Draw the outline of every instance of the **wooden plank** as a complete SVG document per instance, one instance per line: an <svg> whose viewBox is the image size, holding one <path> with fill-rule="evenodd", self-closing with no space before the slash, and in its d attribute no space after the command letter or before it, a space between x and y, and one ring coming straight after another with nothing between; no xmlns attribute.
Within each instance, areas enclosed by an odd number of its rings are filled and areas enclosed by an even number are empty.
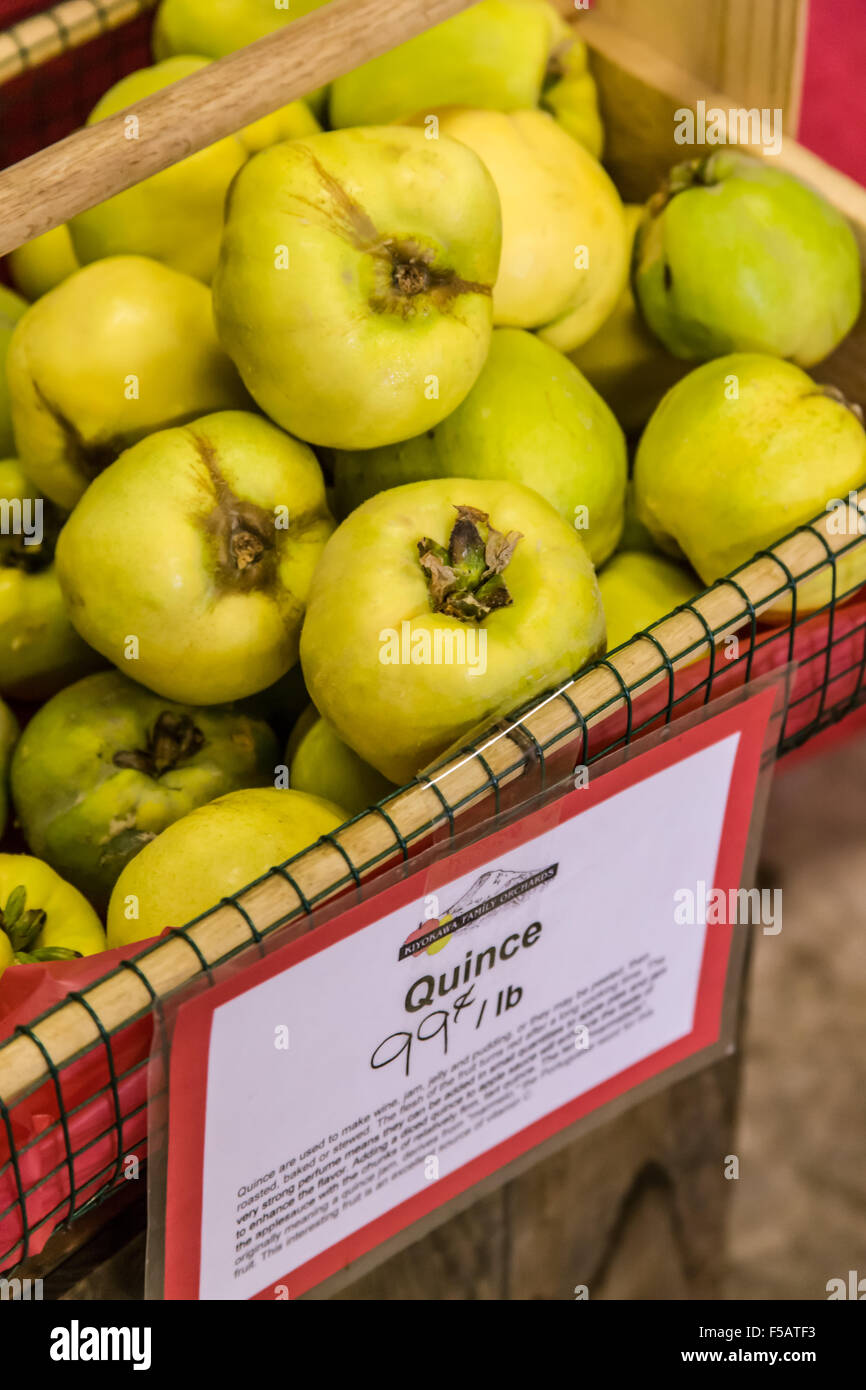
<svg viewBox="0 0 866 1390"><path fill-rule="evenodd" d="M287 104L469 6L472 0L334 0L328 5L137 103L133 111L139 122L139 139L128 140L125 110L36 153L0 174L0 257L38 235Z"/></svg>
<svg viewBox="0 0 866 1390"><path fill-rule="evenodd" d="M508 1235L507 1188L475 1201L470 1207L393 1256L360 1280L334 1294L332 1301L501 1301L508 1298Z"/></svg>
<svg viewBox="0 0 866 1390"><path fill-rule="evenodd" d="M785 129L795 135L799 124L809 0L704 0L595 0L596 12L622 32L643 40L714 90L726 92L747 107L782 109Z"/></svg>

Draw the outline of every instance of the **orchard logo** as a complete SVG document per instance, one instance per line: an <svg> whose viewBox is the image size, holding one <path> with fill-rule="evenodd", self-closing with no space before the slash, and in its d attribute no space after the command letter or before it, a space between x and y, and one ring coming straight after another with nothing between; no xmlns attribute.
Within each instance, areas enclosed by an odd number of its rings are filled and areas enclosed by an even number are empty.
<svg viewBox="0 0 866 1390"><path fill-rule="evenodd" d="M413 631L411 623L404 619L399 630L385 627L379 634L379 662L384 665L454 665L467 667L469 677L484 675L487 668L487 631L476 626L460 625L452 628L437 627L432 631L426 628L417 628Z"/></svg>
<svg viewBox="0 0 866 1390"><path fill-rule="evenodd" d="M398 960L409 959L423 951L433 954L442 949L457 932L469 927L515 901L524 899L549 883L557 875L558 863L537 871L493 870L482 873L457 903L440 916L438 896L432 893L425 900L426 919L410 935L399 949Z"/></svg>

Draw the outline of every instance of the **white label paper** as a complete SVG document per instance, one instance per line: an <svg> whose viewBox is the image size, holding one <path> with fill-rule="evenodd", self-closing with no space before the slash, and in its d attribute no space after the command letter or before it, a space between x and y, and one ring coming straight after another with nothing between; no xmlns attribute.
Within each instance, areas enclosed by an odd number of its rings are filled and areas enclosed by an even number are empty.
<svg viewBox="0 0 866 1390"><path fill-rule="evenodd" d="M208 1065L203 1178L200 1298L246 1299L443 1177L691 1030L707 926L674 923L674 893L701 881L712 884L739 735L734 734L614 795L438 891L437 917L449 912L464 923L436 950L399 955L431 912L418 899L223 1004L214 1012Z"/></svg>

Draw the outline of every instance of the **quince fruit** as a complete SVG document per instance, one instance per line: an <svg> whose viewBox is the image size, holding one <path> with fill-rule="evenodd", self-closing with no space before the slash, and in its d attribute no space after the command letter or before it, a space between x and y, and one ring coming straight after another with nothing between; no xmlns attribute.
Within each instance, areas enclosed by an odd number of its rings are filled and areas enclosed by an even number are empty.
<svg viewBox="0 0 866 1390"><path fill-rule="evenodd" d="M28 300L35 300L58 285L81 266L74 250L68 226L63 224L26 243L9 254L7 259L13 282Z"/></svg>
<svg viewBox="0 0 866 1390"><path fill-rule="evenodd" d="M533 487L579 532L596 567L614 551L622 528L627 469L625 438L610 410L569 360L533 335L513 328L494 331L487 363L465 401L434 430L403 443L364 452L337 452L333 460L337 505L343 515L377 492L412 481L449 476L507 480Z"/></svg>
<svg viewBox="0 0 866 1390"><path fill-rule="evenodd" d="M346 744L391 782L402 785L474 727L499 717L575 672L604 651L604 620L593 566L576 531L537 492L511 482L450 478L410 484L379 494L353 512L330 539L315 577L301 640L301 658L306 683L317 709Z"/></svg>
<svg viewBox="0 0 866 1390"><path fill-rule="evenodd" d="M636 296L648 325L674 355L699 361L737 352L770 353L809 367L829 355L855 324L861 305L861 270L858 246L849 222L829 202L790 174L736 150L728 149L673 168L665 186L651 199L636 238L633 275Z"/></svg>
<svg viewBox="0 0 866 1390"><path fill-rule="evenodd" d="M24 854L0 854L0 975L9 965L45 963L97 954L106 948L105 932L95 912L80 893L40 860Z"/></svg>
<svg viewBox="0 0 866 1390"><path fill-rule="evenodd" d="M552 113L563 128L598 160L602 158L604 143L604 129L599 110L597 88L590 70L587 46L574 32L574 28L563 21L560 32L560 37L548 58L548 66L541 101L542 107Z"/></svg>
<svg viewBox="0 0 866 1390"><path fill-rule="evenodd" d="M382 124L406 118L416 112L433 113L445 106L456 105L505 111L539 106L547 81L559 81L564 35L567 31L555 9L545 0L481 0L472 6L335 80L331 88L330 123L336 127ZM549 71L551 54L558 51L556 67Z"/></svg>
<svg viewBox="0 0 866 1390"><path fill-rule="evenodd" d="M427 141L419 130L394 127L329 132L276 145L253 156L234 182L228 202L225 234L214 286L214 308L220 338L257 403L278 424L310 443L338 448L370 448L412 436L436 425L464 399L485 364L492 328L491 294L500 253L500 211L495 186L476 154L454 140Z"/></svg>
<svg viewBox="0 0 866 1390"><path fill-rule="evenodd" d="M119 946L158 935L166 926L183 926L297 854L337 828L348 818L342 809L325 800L302 792L272 788L236 791L196 809L167 828L131 861L117 880L108 909L107 928L109 946Z"/></svg>
<svg viewBox="0 0 866 1390"><path fill-rule="evenodd" d="M439 130L473 149L491 173L501 200L503 232L501 262L493 293L494 323L541 330L541 337L562 351L570 352L595 333L614 308L627 282L629 242L624 209L616 189L603 167L545 111L525 110L506 113L482 110L454 109L442 113Z"/></svg>
<svg viewBox="0 0 866 1390"><path fill-rule="evenodd" d="M230 707L205 709L164 701L114 670L87 677L57 694L30 720L16 749L12 769L12 789L17 815L30 848L103 910L115 883L126 864L168 826L202 804L241 788L273 785L278 744L269 726Z"/></svg>
<svg viewBox="0 0 866 1390"><path fill-rule="evenodd" d="M14 428L22 464L38 489L60 506L71 511L94 477L130 445L147 435L214 410L248 405L249 399L232 364L220 348L213 327L210 293L199 281L142 256L112 257L76 272L30 307L16 327L7 362Z"/></svg>
<svg viewBox="0 0 866 1390"><path fill-rule="evenodd" d="M606 621L609 652L667 616L674 609L687 603L702 591L702 586L684 567L660 555L643 552L621 551L612 557L599 574L599 585Z"/></svg>
<svg viewBox="0 0 866 1390"><path fill-rule="evenodd" d="M5 534L0 529L0 693L22 700L44 699L65 685L104 664L99 656L82 641L69 621L54 565L54 551L64 517L50 502L46 502L15 460L0 461L0 510L14 523Z"/></svg>
<svg viewBox="0 0 866 1390"><path fill-rule="evenodd" d="M12 425L10 394L7 382L6 359L15 326L28 308L27 302L18 295L4 286L0 285L0 458L14 452L14 437Z"/></svg>
<svg viewBox="0 0 866 1390"><path fill-rule="evenodd" d="M328 722L320 716L314 706L310 704L300 717L291 734L286 754L290 785L294 790L318 795L343 807L353 816L378 802L395 789L393 785L365 762L341 740Z"/></svg>
<svg viewBox="0 0 866 1390"><path fill-rule="evenodd" d="M156 693L183 703L206 705L228 702L261 691L284 675L297 659L299 632L314 571L333 523L325 503L324 480L313 452L258 416L238 411L207 416L183 427L157 432L128 450L93 482L62 530L57 549L58 574L73 625L91 646Z"/></svg>
<svg viewBox="0 0 866 1390"><path fill-rule="evenodd" d="M637 450L634 479L637 514L663 551L686 557L707 586L820 513L830 499L843 499L866 480L866 433L860 418L834 388L820 387L795 364L761 354L735 354L701 365L670 390L652 417ZM866 580L866 545L860 544L837 560L837 593L839 598ZM830 601L832 575L830 568L797 587L798 610L810 610ZM790 597L783 593L775 610L777 617L790 610ZM780 570L779 588L786 583Z"/></svg>

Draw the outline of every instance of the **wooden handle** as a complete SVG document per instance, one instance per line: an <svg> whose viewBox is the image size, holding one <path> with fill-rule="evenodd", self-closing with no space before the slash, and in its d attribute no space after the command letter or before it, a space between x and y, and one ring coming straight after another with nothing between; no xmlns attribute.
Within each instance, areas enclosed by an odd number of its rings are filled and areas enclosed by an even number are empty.
<svg viewBox="0 0 866 1390"><path fill-rule="evenodd" d="M750 602L757 613L768 606L790 574L798 580L829 560L827 555L851 546L850 537L829 532L829 512L810 530L799 532L744 568L733 582L723 581L693 601L688 610L670 616L652 627L653 641L639 637L544 700L519 723L549 753L580 743L574 717L577 710L591 729L626 704L625 690L641 695L669 677L662 651L675 671L710 652L709 630L717 642L743 626ZM492 801L490 773L502 788L525 774L515 755L515 740L500 730L476 745L484 758L460 753L435 772L435 785L413 785L387 803L389 821L373 810L334 835L341 848L319 843L293 861L289 872L306 898L320 904L344 889L348 863L361 866L375 862L377 869L399 860L402 853L395 830L409 846L446 821L445 805L451 807L457 831L470 809ZM149 949L136 963L158 997L164 997L201 974L201 959L213 964L252 942L247 916L262 935L297 914L295 928L281 928L284 941L310 927L299 895L285 879L273 875L238 897L244 911L220 905L187 931L197 950L177 936ZM32 1028L56 1065L62 1065L78 1053L99 1042L100 1034L88 1010L69 1000ZM88 1003L110 1033L149 1009L151 995L131 971L118 970L85 992ZM0 1099L8 1103L47 1080L50 1074L40 1048L24 1034L0 1045ZM857 499L866 515L866 486Z"/></svg>
<svg viewBox="0 0 866 1390"><path fill-rule="evenodd" d="M470 6L471 0L334 0L328 5L151 96L130 108L139 120L139 139L126 139L125 110L76 133L0 173L0 257L74 216L236 131Z"/></svg>

